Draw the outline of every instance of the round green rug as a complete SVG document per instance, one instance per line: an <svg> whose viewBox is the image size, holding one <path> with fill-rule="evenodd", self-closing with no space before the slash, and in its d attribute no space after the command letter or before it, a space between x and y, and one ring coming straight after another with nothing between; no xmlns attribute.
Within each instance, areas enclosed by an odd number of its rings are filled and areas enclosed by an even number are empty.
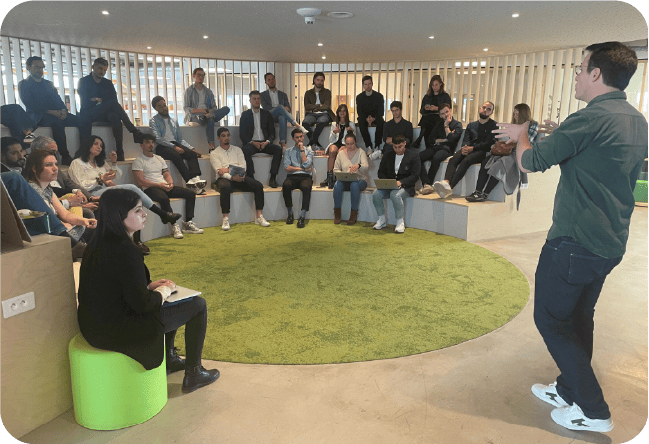
<svg viewBox="0 0 649 444"><path fill-rule="evenodd" d="M153 279L168 278L180 285L202 291L208 306L208 326L202 358L229 362L283 364L319 364L363 361L399 357L443 348L483 335L510 321L526 304L530 291L526 277L507 260L485 249L456 238L410 228L402 235L394 234L392 227L377 231L371 229L371 224L359 223L354 226L334 225L332 221L311 220L303 230L279 221L271 222L271 228L262 228L252 223L234 224L228 233L218 227L208 228L203 235L186 234L181 241L168 236L147 242L152 252L145 260ZM176 336L176 345L184 352L183 327Z"/></svg>

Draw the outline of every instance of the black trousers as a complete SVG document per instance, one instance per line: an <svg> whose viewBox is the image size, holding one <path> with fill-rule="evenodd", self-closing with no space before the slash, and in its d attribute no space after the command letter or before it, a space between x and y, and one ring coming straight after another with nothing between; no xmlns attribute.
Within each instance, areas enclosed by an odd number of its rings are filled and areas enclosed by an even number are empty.
<svg viewBox="0 0 649 444"><path fill-rule="evenodd" d="M38 126L47 127L52 127L53 138L57 145L59 151L64 158L70 155L67 146L67 140L65 132L65 127L77 127L79 130L80 143L81 142L89 138L91 134L91 122L72 114L68 113L65 119L62 120L56 116L46 113L38 123Z"/></svg>
<svg viewBox="0 0 649 444"><path fill-rule="evenodd" d="M11 136L12 137L21 143L21 145L25 148L29 146L23 142L25 134L22 130L35 129L37 125L30 118L20 105L14 104L10 104L8 105L2 105L0 109L0 115L1 123L9 128Z"/></svg>
<svg viewBox="0 0 649 444"><path fill-rule="evenodd" d="M164 303L161 308L161 318L165 328L165 348L168 350L173 349L176 332L179 327L186 325L185 332L186 366L188 368L201 365L201 358L205 336L207 321L207 308L205 300L198 296L168 305Z"/></svg>
<svg viewBox="0 0 649 444"><path fill-rule="evenodd" d="M287 177L283 183L282 188L283 195L286 207L290 209L293 205L292 198L292 191L299 188L302 192L302 210L309 211L311 191L313 183L312 177L301 174L288 174Z"/></svg>
<svg viewBox="0 0 649 444"><path fill-rule="evenodd" d="M130 132L134 132L136 128L120 104L115 100L111 100L104 103L99 104L91 108L90 111L84 113L81 117L92 122L101 122L105 121L109 123L112 129L116 144L116 152L118 156L123 157L123 135L122 122Z"/></svg>
<svg viewBox="0 0 649 444"><path fill-rule="evenodd" d="M435 148L427 148L419 152L421 166L420 177L422 184L432 185L436 174L442 162L451 155L450 148L444 145L435 145ZM431 164L427 173L423 162L430 160Z"/></svg>
<svg viewBox="0 0 649 444"><path fill-rule="evenodd" d="M258 150L252 143L248 143L242 147L247 166L246 175L253 178L255 173L254 164L252 158L253 155L259 153L263 153L272 155L271 167L270 172L271 176L275 176L279 171L283 152L281 147L272 143L267 144L264 149Z"/></svg>
<svg viewBox="0 0 649 444"><path fill-rule="evenodd" d="M488 195L495 187L498 184L499 180L494 177L488 175L488 171L485 167L486 163L488 162L489 158L485 158L482 162L481 167L479 172L476 186L476 190L481 191Z"/></svg>
<svg viewBox="0 0 649 444"><path fill-rule="evenodd" d="M469 167L474 164L481 163L485 158L487 153L484 151L473 151L467 155L463 155L461 151L457 151L449 161L445 176L445 180L449 180L451 188L456 186L466 173Z"/></svg>
<svg viewBox="0 0 649 444"><path fill-rule="evenodd" d="M222 178L217 179L216 184L218 190L220 194L220 201L221 209L223 214L229 214L230 210L231 193L236 190L238 191L253 192L255 201L256 210L262 210L264 206L264 198L263 185L258 181L248 176L245 176L242 182L233 181L228 179Z"/></svg>
<svg viewBox="0 0 649 444"><path fill-rule="evenodd" d="M359 116L357 125L359 128L366 148L377 147L380 145L383 139L383 133L384 119L381 117L377 117L373 123L376 128L375 137L375 142L373 146L371 140L368 128L368 124L366 120L367 116Z"/></svg>
<svg viewBox="0 0 649 444"><path fill-rule="evenodd" d="M194 216L195 202L196 195L194 191L183 187L175 186L169 191L165 191L160 188L152 187L145 189L144 193L154 201L159 203L160 207L166 212L172 212L172 208L170 202L170 198L181 198L185 200L185 211L186 215L185 220L187 222L192 220Z"/></svg>
<svg viewBox="0 0 649 444"><path fill-rule="evenodd" d="M178 170L181 175L186 182L195 177L201 175L200 167L198 162L198 158L195 151L182 146L183 154L178 153L173 147L167 147L160 144L156 146L156 153L166 160L170 160ZM186 160L187 166L185 163Z"/></svg>

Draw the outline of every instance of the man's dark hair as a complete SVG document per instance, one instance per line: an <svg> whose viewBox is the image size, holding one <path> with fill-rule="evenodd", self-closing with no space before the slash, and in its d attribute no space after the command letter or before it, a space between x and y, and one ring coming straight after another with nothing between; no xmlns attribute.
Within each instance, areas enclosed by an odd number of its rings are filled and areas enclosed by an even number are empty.
<svg viewBox="0 0 649 444"><path fill-rule="evenodd" d="M390 105L390 109L394 107L395 107L401 110L403 109L403 106L401 101L393 101Z"/></svg>
<svg viewBox="0 0 649 444"><path fill-rule="evenodd" d="M43 61L43 59L39 56L30 56L26 61L26 66L27 68L31 67L31 66L33 62L38 60Z"/></svg>
<svg viewBox="0 0 649 444"><path fill-rule="evenodd" d="M217 138L220 137L221 134L225 132L229 132L229 129L226 127L219 127L217 131Z"/></svg>
<svg viewBox="0 0 649 444"><path fill-rule="evenodd" d="M373 79L370 75L366 75L362 77L362 83L363 83L367 80L368 80L372 81L373 84Z"/></svg>
<svg viewBox="0 0 649 444"><path fill-rule="evenodd" d="M105 143L101 137L95 135L91 135L90 137L81 142L80 146L75 155L75 158L80 158L84 162L88 162L90 158L90 150L94 143L97 139L101 141L102 149L100 153L94 159L98 167L102 167L105 163L106 155Z"/></svg>
<svg viewBox="0 0 649 444"><path fill-rule="evenodd" d="M109 65L107 60L102 57L98 57L100 58L96 58L93 63L93 66L98 65L107 66Z"/></svg>
<svg viewBox="0 0 649 444"><path fill-rule="evenodd" d="M447 109L452 110L452 104L448 103L442 103L439 107L439 111L440 111L445 108L449 108Z"/></svg>
<svg viewBox="0 0 649 444"><path fill-rule="evenodd" d="M270 75L274 76L274 74L269 72L265 74L264 77L264 81L266 81L267 77Z"/></svg>
<svg viewBox="0 0 649 444"><path fill-rule="evenodd" d="M253 95L259 95L260 97L260 92L258 90L254 90L249 93L249 98L252 98Z"/></svg>
<svg viewBox="0 0 649 444"><path fill-rule="evenodd" d="M152 100L152 105L153 109L155 109L158 102L162 100L166 100L161 96L155 96Z"/></svg>
<svg viewBox="0 0 649 444"><path fill-rule="evenodd" d="M399 134L399 135L394 136L392 139L392 145L397 145L406 142L406 139L404 135Z"/></svg>
<svg viewBox="0 0 649 444"><path fill-rule="evenodd" d="M315 78L320 76L326 79L325 74L322 72L316 72L313 76L312 80L312 84L314 84L314 82Z"/></svg>
<svg viewBox="0 0 649 444"><path fill-rule="evenodd" d="M155 143L156 137L152 134L146 133L142 135L142 142L139 144L144 144L142 143L146 140L154 141Z"/></svg>
<svg viewBox="0 0 649 444"><path fill-rule="evenodd" d="M298 128L294 128L291 133L291 134L292 139L296 134L301 133L303 134L303 131Z"/></svg>
<svg viewBox="0 0 649 444"><path fill-rule="evenodd" d="M20 145L20 142L14 138L10 137L3 137L0 139L1 151L2 156L5 156L8 152L9 151L9 147L12 146L16 144Z"/></svg>
<svg viewBox="0 0 649 444"><path fill-rule="evenodd" d="M602 74L604 84L622 91L627 87L631 78L634 74L637 68L638 60L635 51L620 42L614 41L590 45L584 50L590 52L590 57L587 69L588 74L595 68L599 68Z"/></svg>
<svg viewBox="0 0 649 444"><path fill-rule="evenodd" d="M199 67L195 68L192 72L192 77L195 76L198 71L202 71L205 72L203 68L202 67Z"/></svg>

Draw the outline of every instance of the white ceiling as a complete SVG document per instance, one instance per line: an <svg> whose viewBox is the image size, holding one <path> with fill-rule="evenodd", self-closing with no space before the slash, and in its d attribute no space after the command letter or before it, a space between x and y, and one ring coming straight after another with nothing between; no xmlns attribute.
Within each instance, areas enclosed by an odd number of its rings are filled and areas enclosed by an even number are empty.
<svg viewBox="0 0 649 444"><path fill-rule="evenodd" d="M627 42L647 39L647 25L641 13L631 5L620 1L602 2L579 1L575 2L499 2L407 1L337 2L239 1L171 1L146 2L142 1L118 2L94 1L75 2L31 1L17 5L8 13L2 25L1 35L77 45L165 55L197 56L225 59L294 62L323 62L321 56L326 55L326 62L354 62L434 59L507 54L579 46L610 40ZM307 25L295 10L302 7L316 7L322 10L314 25ZM352 12L354 17L346 19L332 19L325 15L333 11ZM109 10L110 16L101 15L101 10ZM515 12L520 14L519 18L510 17Z"/></svg>

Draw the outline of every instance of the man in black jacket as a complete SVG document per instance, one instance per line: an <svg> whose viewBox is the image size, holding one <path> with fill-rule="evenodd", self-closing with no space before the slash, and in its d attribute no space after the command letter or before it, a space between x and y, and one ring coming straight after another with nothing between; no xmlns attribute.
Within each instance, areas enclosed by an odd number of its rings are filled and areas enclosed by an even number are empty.
<svg viewBox="0 0 649 444"><path fill-rule="evenodd" d="M255 90L250 92L249 97L252 108L242 113L240 120L240 138L243 145L242 150L244 154L247 166L246 176L254 179L254 167L252 155L258 153L264 153L272 155L269 185L272 189L277 187L276 176L280 167L282 156L282 148L272 142L275 138L274 120L271 113L261 108L261 97L259 91Z"/></svg>
<svg viewBox="0 0 649 444"><path fill-rule="evenodd" d="M398 189L376 189L372 196L373 203L379 217L373 228L379 230L387 226L383 200L388 198L392 201L397 222L395 229L395 233L402 233L405 231L404 210L404 198L415 196L415 185L419 177L420 165L419 154L413 150L406 150L406 142L405 137L401 135L397 135L392 140L393 150L386 153L382 158L378 171L378 178L383 179L396 179L397 183Z"/></svg>
<svg viewBox="0 0 649 444"><path fill-rule="evenodd" d="M420 178L422 183L422 187L420 193L425 195L430 194L435 190L432 186L436 174L441 163L453 153L462 133L462 123L454 119L452 115L452 106L444 102L439 109L440 118L443 120L438 122L431 132L430 144L428 138L426 141L426 147L423 151L419 152L421 167ZM430 160L431 164L427 173L423 163Z"/></svg>
<svg viewBox="0 0 649 444"><path fill-rule="evenodd" d="M363 91L356 98L356 109L358 116L358 125L365 144L365 148L369 151L373 147L368 129L369 126L376 126L374 150L378 150L383 138L384 112L384 98L382 94L372 89L373 85L372 77L367 75L362 78Z"/></svg>
<svg viewBox="0 0 649 444"><path fill-rule="evenodd" d="M463 177L471 165L481 163L486 157L495 141L495 135L491 132L497 128L496 122L490 118L494 111L494 104L488 100L479 109L479 120L469 123L465 134L462 149L456 152L449 161L444 180L438 181L433 184L435 190L442 199L452 194L452 190Z"/></svg>

